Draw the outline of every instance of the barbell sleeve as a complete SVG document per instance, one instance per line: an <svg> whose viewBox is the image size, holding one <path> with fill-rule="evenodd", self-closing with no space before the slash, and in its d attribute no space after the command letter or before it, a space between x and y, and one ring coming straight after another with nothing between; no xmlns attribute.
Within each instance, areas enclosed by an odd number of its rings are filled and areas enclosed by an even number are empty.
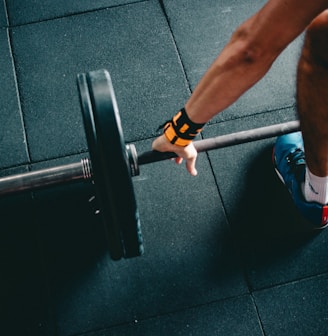
<svg viewBox="0 0 328 336"><path fill-rule="evenodd" d="M244 143L260 140L294 132L300 130L300 122L297 120L287 122L253 129L219 136L202 140L194 141L194 145L198 153L203 152ZM175 153L169 152L148 151L143 153L138 156L138 164L141 165L165 160L178 157Z"/></svg>
<svg viewBox="0 0 328 336"><path fill-rule="evenodd" d="M9 176L0 178L0 196L2 196L25 191L29 191L72 182L91 179L92 175L91 166L89 159L82 159L80 162L63 165L55 167L38 170Z"/></svg>

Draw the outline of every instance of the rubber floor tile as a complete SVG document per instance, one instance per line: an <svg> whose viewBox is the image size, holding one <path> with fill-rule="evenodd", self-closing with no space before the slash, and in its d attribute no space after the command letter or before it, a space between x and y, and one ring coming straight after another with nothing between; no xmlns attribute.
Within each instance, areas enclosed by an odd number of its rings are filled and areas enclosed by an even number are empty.
<svg viewBox="0 0 328 336"><path fill-rule="evenodd" d="M272 164L272 149L275 138L213 151L209 153L212 164L217 180L229 221L242 253L242 259L247 271L251 288L256 289L263 288L319 274L328 271L326 260L328 256L326 246L327 232L316 233L312 232L311 225L302 218L295 207L288 192L277 177ZM235 130L248 129L271 124L277 119L286 116L286 111L281 111L250 118L243 118L237 127L236 122L229 122L211 126L204 130L204 134L208 137Z"/></svg>
<svg viewBox="0 0 328 336"><path fill-rule="evenodd" d="M14 1L16 0L7 0L7 2L10 24L12 26L21 25L33 22L45 21L47 20L89 11L127 4L136 1L128 0L100 0L96 1L84 0L76 2L66 2L65 0L49 1L38 1L40 0L33 1L33 5L29 2L22 0Z"/></svg>
<svg viewBox="0 0 328 336"><path fill-rule="evenodd" d="M12 57L9 43L8 34L6 29L0 29L0 41L1 51L0 66L2 70L2 79L0 82L0 158L1 156L0 168L10 167L28 162L27 146L25 139L25 132L19 103Z"/></svg>
<svg viewBox="0 0 328 336"><path fill-rule="evenodd" d="M274 138L200 154L197 161L198 177L190 177L183 166L176 166L172 161L158 162L140 167L141 175L132 178L140 214L145 252L142 257L114 261L110 259L104 226L101 220L93 183L72 183L0 199L0 334L8 336L24 335L28 336L203 335L307 336L328 335L327 274L327 231L314 234L295 208L288 193L276 176L271 161ZM265 1L217 0L110 0L66 2L7 0L0 4L0 35L2 80L0 86L0 176L75 162L88 154L76 83L77 73L103 68L110 70L120 112L126 142L135 142L139 154L150 149L152 140L159 132L157 128L183 106L198 81L239 24L263 5ZM267 76L227 110L213 119L201 134L204 138L295 119L295 71L303 36L299 36L276 61ZM8 11L9 29L4 8L5 3Z"/></svg>
<svg viewBox="0 0 328 336"><path fill-rule="evenodd" d="M188 96L188 91L180 62L162 10L155 1L138 3L66 18L13 28L12 37L14 54L18 69L17 74L32 161L39 161L78 153L86 149L85 135L76 84L77 73L103 68L107 68L111 74L121 116L123 128L127 141L146 138L155 134L159 125L169 118L173 111L178 110Z"/></svg>
<svg viewBox="0 0 328 336"><path fill-rule="evenodd" d="M328 334L328 305L327 301L328 291L328 276L324 275L305 280L300 281L269 289L254 293L255 300L262 323L264 329L265 335L270 336L276 335L283 336L287 335L300 336L310 336L314 335L323 336Z"/></svg>
<svg viewBox="0 0 328 336"><path fill-rule="evenodd" d="M198 336L210 335L217 336L226 335L243 336L247 334L258 336L263 336L261 328L254 304L249 296L231 299L189 309L162 316L152 318L152 319L141 321L136 320L128 325L86 334L86 336L116 336L123 335L128 336L136 335L149 336L154 335L159 336L174 335L185 336L189 335Z"/></svg>
<svg viewBox="0 0 328 336"><path fill-rule="evenodd" d="M12 196L0 199L1 226L0 227L0 263L1 267L0 286L0 334L12 336L21 335L52 335L52 323L48 324L49 320L48 315L51 310L47 295L47 288L40 247L41 245L39 226L35 220L35 210L31 195L27 194Z"/></svg>
<svg viewBox="0 0 328 336"><path fill-rule="evenodd" d="M200 2L196 0L163 0L169 21L191 89L193 90L200 79L219 53L228 42L232 34L238 26L252 15L265 4L265 0L246 1L236 0L205 0ZM302 42L302 36L295 41L291 43L275 62L268 74L258 83L225 111L214 118L211 122L215 122L219 120L227 120L238 117L245 116L293 105L295 101L295 76L297 63Z"/></svg>
<svg viewBox="0 0 328 336"><path fill-rule="evenodd" d="M94 215L93 205L87 201L92 195L92 188L75 185L63 187L38 193L38 221L42 224L46 263L50 280L51 294L56 315L58 335L70 335L100 329L105 329L112 326L171 312L221 299L246 294L248 290L234 248L220 201L206 157L199 158L199 168L203 173L203 179L192 178L183 170L179 169L169 162L143 167L142 174L134 180L136 196L140 212L145 251L142 257L118 261L110 261L104 240L104 231L98 217ZM138 151L146 146L139 144Z"/></svg>
<svg viewBox="0 0 328 336"><path fill-rule="evenodd" d="M5 4L4 2L1 2L0 7L0 27L6 27L8 24L7 20L7 16Z"/></svg>

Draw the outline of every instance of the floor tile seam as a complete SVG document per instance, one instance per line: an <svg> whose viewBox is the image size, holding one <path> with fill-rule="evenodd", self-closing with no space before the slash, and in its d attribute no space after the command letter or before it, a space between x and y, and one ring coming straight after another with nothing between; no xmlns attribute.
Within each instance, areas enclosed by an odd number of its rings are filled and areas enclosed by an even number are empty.
<svg viewBox="0 0 328 336"><path fill-rule="evenodd" d="M232 118L220 120L217 121L213 120L214 118L210 121L208 122L207 126L214 126L223 123L229 122L233 122L239 120L243 120L249 118L261 116L267 116L267 115L272 113L281 111L288 110L292 108L295 108L295 104L290 104L285 106L277 108L265 110L263 111L248 115L238 116L233 116L233 113L230 113L231 117ZM220 114L219 112L218 116Z"/></svg>
<svg viewBox="0 0 328 336"><path fill-rule="evenodd" d="M2 0L5 13L6 23L6 27L7 29L9 25L9 21L8 12L7 4L6 0Z"/></svg>
<svg viewBox="0 0 328 336"><path fill-rule="evenodd" d="M71 13L65 15L61 15L56 17L48 18L41 20L32 21L24 23L13 25L10 23L9 14L7 20L8 24L8 28L12 29L14 28L18 28L31 25L49 22L63 19L87 14L92 13L109 10L116 8L133 5L146 2L148 2L151 0L134 0L136 1L130 0L132 1L124 4L122 4L114 5L106 7L102 7L94 9L87 10L79 12Z"/></svg>
<svg viewBox="0 0 328 336"><path fill-rule="evenodd" d="M181 53L172 28L170 22L170 20L165 8L165 4L164 4L163 0L158 0L158 2L161 8L166 21L168 26L175 50L177 54L177 58L182 70L184 77L188 90L188 94L191 95L192 91L191 81L188 77L188 72L187 74L186 68L182 59Z"/></svg>
<svg viewBox="0 0 328 336"><path fill-rule="evenodd" d="M67 160L80 156L84 156L89 159L89 152L87 151L83 152L75 153L70 154L52 158L43 160L33 161L24 163L20 163L20 164L3 167L0 168L0 172L5 172L14 169L24 168L28 168L28 170L31 170L33 166L44 164L52 162L56 160L63 160L67 159ZM58 164L58 166L60 165L62 164Z"/></svg>
<svg viewBox="0 0 328 336"><path fill-rule="evenodd" d="M215 185L218 192L219 197L221 202L224 215L224 216L226 220L226 225L229 231L229 233L233 234L232 226L231 225L229 221L228 213L227 208L225 205L224 199L220 189L219 182L216 176L212 162L209 154L207 150L205 153L210 166L211 173L212 173ZM202 136L201 134L202 140L204 140L203 134Z"/></svg>
<svg viewBox="0 0 328 336"><path fill-rule="evenodd" d="M279 289L280 287L284 287L291 284L296 284L302 282L314 280L317 278L323 278L328 277L328 272L327 272L320 274L312 276L311 276L297 280L292 281L282 284L265 288L263 289L253 291L250 295L252 299L260 324L263 335L263 336L267 335L265 331L264 325L261 318L260 310L257 303L259 301L255 298L256 293L264 292L271 289Z"/></svg>
<svg viewBox="0 0 328 336"><path fill-rule="evenodd" d="M79 152L75 152L64 154L66 155L52 157L42 160L35 160L31 161L30 165L33 166L46 163L51 162L58 160L62 160L75 158L81 156L88 158L89 158L89 151L81 151Z"/></svg>
<svg viewBox="0 0 328 336"><path fill-rule="evenodd" d="M210 166L211 172L213 176L215 185L218 192L219 197L221 201L223 211L226 221L225 225L227 228L233 242L233 246L234 250L237 254L238 261L242 268L243 272L243 277L246 283L248 289L250 293L250 289L249 284L246 276L246 270L244 269L245 265L243 265L242 260L243 259L241 253L242 253L240 247L238 243L238 239L235 237L233 228L230 222L228 214L227 206L225 205L224 198L221 191L219 184L219 182L216 176L214 168L209 154L207 150L205 153ZM202 139L204 139L203 135L201 135Z"/></svg>
<svg viewBox="0 0 328 336"><path fill-rule="evenodd" d="M269 286L265 286L260 288L250 290L252 295L257 293L266 291L274 289L278 289L282 287L284 287L295 284L309 281L313 281L320 278L328 278L328 272L321 272L323 273L318 273L293 279L293 280L288 281L284 282L280 282Z"/></svg>
<svg viewBox="0 0 328 336"><path fill-rule="evenodd" d="M294 104L290 105L288 105L282 108L274 109L266 111L260 112L250 115L238 117L237 116L232 118L233 119L222 120L215 122L210 122L206 125L206 129L208 127L214 127L218 125L219 124L221 124L229 122L241 121L250 118L254 117L265 116L264 117L268 115L268 113L273 113L279 111L287 110L294 107ZM155 140L157 137L161 135L161 131L157 131L156 134L151 134L148 136L132 139L126 142L126 144L134 144L139 142L151 140ZM201 134L200 132L201 138L202 140L206 139L202 132Z"/></svg>
<svg viewBox="0 0 328 336"><path fill-rule="evenodd" d="M0 172L2 173L6 173L7 170L9 172L10 170L17 169L22 169L27 168L27 170L29 170L30 164L31 163L25 162L27 163L22 163L15 165L5 166L0 168Z"/></svg>
<svg viewBox="0 0 328 336"><path fill-rule="evenodd" d="M220 299L206 302L206 303L197 304L185 307L171 311L158 314L154 315L150 315L143 318L137 319L133 321L127 321L115 324L104 328L94 329L84 332L71 335L69 336L87 336L96 332L104 332L112 330L112 329L130 325L130 324L135 323L135 324L143 322L152 321L150 320L176 315L176 314L185 312L203 307L214 305L220 303L226 302L235 299L240 299L244 298L249 297L253 300L250 293L241 294Z"/></svg>
<svg viewBox="0 0 328 336"><path fill-rule="evenodd" d="M46 308L51 315L51 321L52 329L55 330L55 314L53 304L49 308L50 298L50 286L48 273L46 265L47 265L44 250L45 252L44 241L42 235L41 230L45 223L41 223L38 215L38 211L35 206L34 198L33 193L29 193L29 201L33 201L34 206L30 203L28 219L29 217L29 226L34 233L36 241L36 249L38 257L35 261L38 266L40 274L42 275L41 286L39 287L41 298L38 302L43 309ZM56 334L52 336L58 335L56 331Z"/></svg>
<svg viewBox="0 0 328 336"><path fill-rule="evenodd" d="M39 261L43 276L42 283L42 299L43 307L46 311L48 329L51 328L51 336L58 336L58 329L56 321L56 315L55 308L53 304L52 293L50 281L50 276L49 271L47 265L47 259L45 251L46 251L45 242L43 238L42 231L43 226L44 228L44 223L40 219L37 213L35 206L34 207L34 212L35 212L33 220L35 223L38 244L39 256ZM32 201L36 204L35 198L33 192L30 193Z"/></svg>
<svg viewBox="0 0 328 336"><path fill-rule="evenodd" d="M291 104L283 107L263 111L255 113L255 114L240 116L233 116L232 114L231 118L217 121L213 120L214 118L206 124L206 128L205 129L208 127L214 127L224 123L240 121L255 117L267 117L268 115L269 114L277 112L281 112L285 110L288 110L295 107L295 104ZM161 134L158 130L157 132L150 133L150 135L138 138L131 139L126 143L133 143L150 140L153 140ZM185 77L190 91L191 94L191 91L187 77ZM270 126L266 124L262 126ZM183 69L184 74L185 72L184 67ZM202 137L203 140L206 137ZM183 63L181 66L183 67ZM201 135L203 134L202 132Z"/></svg>
<svg viewBox="0 0 328 336"><path fill-rule="evenodd" d="M23 131L23 141L25 145L25 149L27 157L28 163L32 162L31 161L31 155L28 141L27 136L27 132L25 120L23 110L22 111L21 99L20 90L17 76L16 65L15 59L13 51L12 41L10 33L10 29L9 28L6 30L7 34L7 38L9 49L11 59L13 75L14 75L14 81L15 85L17 102L19 111L20 117L21 126Z"/></svg>
<svg viewBox="0 0 328 336"><path fill-rule="evenodd" d="M47 261L48 259L47 257L45 241L42 232L42 228L44 227L44 223L40 219L37 213L34 218L37 227L38 233L37 231L38 237L38 246L40 253L40 263L42 268L43 278L43 292L45 297L43 297L43 302L45 302L45 308L47 311L46 315L47 315L47 322L48 327L47 329L51 328L51 336L58 336L59 334L58 329L58 325L56 319L56 310L54 304L52 287L51 285L49 269ZM34 193L32 192L30 193L33 203L37 204Z"/></svg>
<svg viewBox="0 0 328 336"><path fill-rule="evenodd" d="M266 336L264 325L261 318L259 309L255 299L252 293L250 295L253 305L255 309L258 320L263 336Z"/></svg>

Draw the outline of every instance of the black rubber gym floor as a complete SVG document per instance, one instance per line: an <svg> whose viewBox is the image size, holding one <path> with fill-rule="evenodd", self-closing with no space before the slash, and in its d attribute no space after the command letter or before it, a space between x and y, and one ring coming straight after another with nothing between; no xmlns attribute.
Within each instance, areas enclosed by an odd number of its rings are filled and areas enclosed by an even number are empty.
<svg viewBox="0 0 328 336"><path fill-rule="evenodd" d="M104 239L104 230L90 200L94 187L81 183L0 199L0 317L1 335L91 336L134 335L228 335L303 336L328 334L328 266L327 231L309 234L306 223L298 214L286 191L275 176L271 162L271 152L274 138L200 154L198 161L199 176L189 177L183 166L177 167L170 161L141 166L141 175L134 180L144 239L145 253L143 257L115 262L110 259ZM0 176L72 162L88 155L76 84L76 74L105 67L111 72L126 141L135 143L139 152L149 150L158 126L180 109L203 74L239 24L263 5L266 1L216 0L109 0L68 2L63 0L3 0L0 5L0 70ZM283 52L266 77L232 106L211 121L202 134L204 138L295 119L295 73L302 40L301 36Z"/></svg>

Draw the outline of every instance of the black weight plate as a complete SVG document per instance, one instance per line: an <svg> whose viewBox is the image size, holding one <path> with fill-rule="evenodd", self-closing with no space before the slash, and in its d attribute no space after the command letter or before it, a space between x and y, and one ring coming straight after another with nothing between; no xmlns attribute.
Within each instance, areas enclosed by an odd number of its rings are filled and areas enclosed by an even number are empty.
<svg viewBox="0 0 328 336"><path fill-rule="evenodd" d="M101 216L105 227L110 255L113 260L117 260L123 257L123 248L121 238L120 228L113 222L112 223L109 205L109 201L107 198L106 184L105 180L104 172L102 167L100 146L97 136L93 114L93 109L86 74L79 74L77 80L80 97L81 108L83 113L83 119L88 145L89 152L92 164L93 178L96 185L96 195L99 206L101 210Z"/></svg>
<svg viewBox="0 0 328 336"><path fill-rule="evenodd" d="M142 240L139 217L131 175L128 154L126 148L118 109L114 92L109 73L105 70L98 70L87 74L86 79L90 96L90 100L92 108L87 111L92 116L86 117L93 120L93 131L92 142L96 144L97 149L96 160L95 182L98 193L101 197L102 206L101 211L109 233L111 230L115 234L114 239L117 246L117 240L120 240L123 250L123 256L127 258L141 255L143 251ZM92 159L92 166L94 166L94 159ZM119 259L115 255L114 259Z"/></svg>
<svg viewBox="0 0 328 336"><path fill-rule="evenodd" d="M111 219L121 231L124 254L126 258L138 256L142 254L143 250L139 214L136 202L131 175L128 155L121 126L121 122L114 91L109 73L105 69L88 73L89 88L94 108L93 110L95 125L97 136L101 145L101 154L103 168L107 178L107 192L111 205Z"/></svg>

